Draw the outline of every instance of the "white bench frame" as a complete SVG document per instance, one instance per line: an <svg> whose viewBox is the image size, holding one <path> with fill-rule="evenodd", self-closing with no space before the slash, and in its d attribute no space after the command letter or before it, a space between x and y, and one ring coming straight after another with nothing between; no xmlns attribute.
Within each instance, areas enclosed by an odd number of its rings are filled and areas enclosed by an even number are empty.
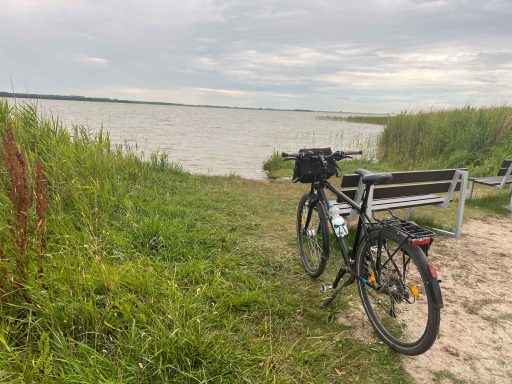
<svg viewBox="0 0 512 384"><path fill-rule="evenodd" d="M512 174L512 161L508 168L500 183L496 185L493 185L482 182L478 182L477 180L470 180L471 182L470 190L469 195L469 199L472 199L474 186L475 182L486 186L501 189L507 184L507 180ZM509 191L510 195L509 205L507 206L508 210L512 213L512 183L510 183ZM481 179L485 179L485 176L484 178Z"/></svg>
<svg viewBox="0 0 512 384"><path fill-rule="evenodd" d="M454 232L447 231L442 229L432 228L435 232L454 237L460 238L464 212L466 192L468 180L468 170L462 170L456 169L446 196L443 202L438 204L431 204L443 208L447 208L451 201L458 182L460 181L461 183L459 191L459 198L457 212L455 222ZM363 194L366 186L360 177L354 200L356 203L361 204ZM369 192L368 206L366 212L370 218L372 217L373 211L373 196L374 186L372 185ZM349 214L348 218L350 220L354 219L357 214L356 210L352 209ZM410 206L407 219L410 219L415 208Z"/></svg>

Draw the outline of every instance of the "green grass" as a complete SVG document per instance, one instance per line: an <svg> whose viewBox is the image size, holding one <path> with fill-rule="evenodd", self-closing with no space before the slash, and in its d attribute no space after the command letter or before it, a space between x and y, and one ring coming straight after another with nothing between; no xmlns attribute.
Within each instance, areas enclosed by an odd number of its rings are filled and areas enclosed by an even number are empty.
<svg viewBox="0 0 512 384"><path fill-rule="evenodd" d="M434 372L434 376L433 381L436 383L445 383L449 382L453 384L467 384L469 383L465 380L460 378L449 370L441 370Z"/></svg>
<svg viewBox="0 0 512 384"><path fill-rule="evenodd" d="M411 383L400 363L400 357L369 334L367 343L352 338L351 324L337 324L335 318L357 297L352 289L328 309L319 309L318 283L308 278L299 264L294 234L295 207L305 187L287 182L267 183L232 177L192 176L159 154L147 161L111 145L107 134L90 135L82 126L67 131L57 120L38 118L35 107L26 104L16 109L2 101L0 105L0 130L10 120L14 122L17 141L27 150L30 166L37 158L43 161L50 188L47 217L47 240L43 276L38 278L34 270L21 288L0 291L0 382L125 383L207 383L368 382ZM0 259L9 265L16 257L11 230L11 207L2 187L0 210ZM337 261L334 257L329 267L332 276Z"/></svg>
<svg viewBox="0 0 512 384"><path fill-rule="evenodd" d="M323 120L340 121L344 121L356 123L372 124L381 125L386 125L391 117L387 115L356 115L348 116L322 115L317 117L317 119Z"/></svg>
<svg viewBox="0 0 512 384"><path fill-rule="evenodd" d="M295 161L284 161L284 159L279 152L275 152L267 158L264 162L262 166L266 173L268 178L271 179L285 178L292 177Z"/></svg>

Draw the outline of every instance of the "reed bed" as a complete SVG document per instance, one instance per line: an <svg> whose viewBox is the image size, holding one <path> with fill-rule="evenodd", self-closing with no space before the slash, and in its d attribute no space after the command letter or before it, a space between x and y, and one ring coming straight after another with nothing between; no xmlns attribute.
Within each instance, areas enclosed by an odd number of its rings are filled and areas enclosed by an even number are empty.
<svg viewBox="0 0 512 384"><path fill-rule="evenodd" d="M316 118L321 120L340 121L344 121L356 123L360 123L382 125L386 125L391 117L387 115L350 115L346 116L342 115L321 115Z"/></svg>
<svg viewBox="0 0 512 384"><path fill-rule="evenodd" d="M414 113L401 113L391 118L381 136L379 144L379 159L383 161L404 169L463 167L468 167L473 175L492 175L496 173L499 166L504 159L512 157L512 106L484 108L468 107L450 110L439 110L435 109Z"/></svg>

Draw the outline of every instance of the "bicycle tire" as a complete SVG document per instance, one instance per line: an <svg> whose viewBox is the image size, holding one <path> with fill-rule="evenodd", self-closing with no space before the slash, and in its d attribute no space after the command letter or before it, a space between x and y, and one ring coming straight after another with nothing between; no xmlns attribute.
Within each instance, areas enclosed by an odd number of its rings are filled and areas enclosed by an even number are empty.
<svg viewBox="0 0 512 384"><path fill-rule="evenodd" d="M302 197L299 203L297 214L297 238L302 264L309 275L314 278L319 277L323 272L326 266L329 255L329 234L326 211L320 200L313 200L310 204L310 193L306 193ZM307 228L305 228L308 211L311 211L311 219ZM308 229L314 231L314 234L308 233Z"/></svg>
<svg viewBox="0 0 512 384"><path fill-rule="evenodd" d="M438 335L440 322L440 309L442 305L436 305L434 297L441 298L440 288L437 280L433 281L428 268L428 260L420 247L410 245L406 240L406 235L388 228L372 230L362 239L356 255L356 274L368 281L358 278L358 290L364 309L374 329L384 342L397 352L408 355L418 355L425 352L431 347ZM380 249L380 269L377 261Z"/></svg>

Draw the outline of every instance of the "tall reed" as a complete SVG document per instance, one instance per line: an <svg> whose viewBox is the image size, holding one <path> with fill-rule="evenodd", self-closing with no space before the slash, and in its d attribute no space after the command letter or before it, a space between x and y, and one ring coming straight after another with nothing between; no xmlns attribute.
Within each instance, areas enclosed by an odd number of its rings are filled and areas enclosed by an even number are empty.
<svg viewBox="0 0 512 384"><path fill-rule="evenodd" d="M512 106L486 108L468 107L450 110L439 110L433 109L416 113L402 113L389 119L388 123L380 138L379 145L379 159L403 168L458 167L468 167L476 174L494 174L502 160L512 156Z"/></svg>
<svg viewBox="0 0 512 384"><path fill-rule="evenodd" d="M361 123L381 125L386 125L391 117L392 116L386 115L348 115L350 116L344 115L320 115L315 118L321 120L340 121L344 121L356 123Z"/></svg>

